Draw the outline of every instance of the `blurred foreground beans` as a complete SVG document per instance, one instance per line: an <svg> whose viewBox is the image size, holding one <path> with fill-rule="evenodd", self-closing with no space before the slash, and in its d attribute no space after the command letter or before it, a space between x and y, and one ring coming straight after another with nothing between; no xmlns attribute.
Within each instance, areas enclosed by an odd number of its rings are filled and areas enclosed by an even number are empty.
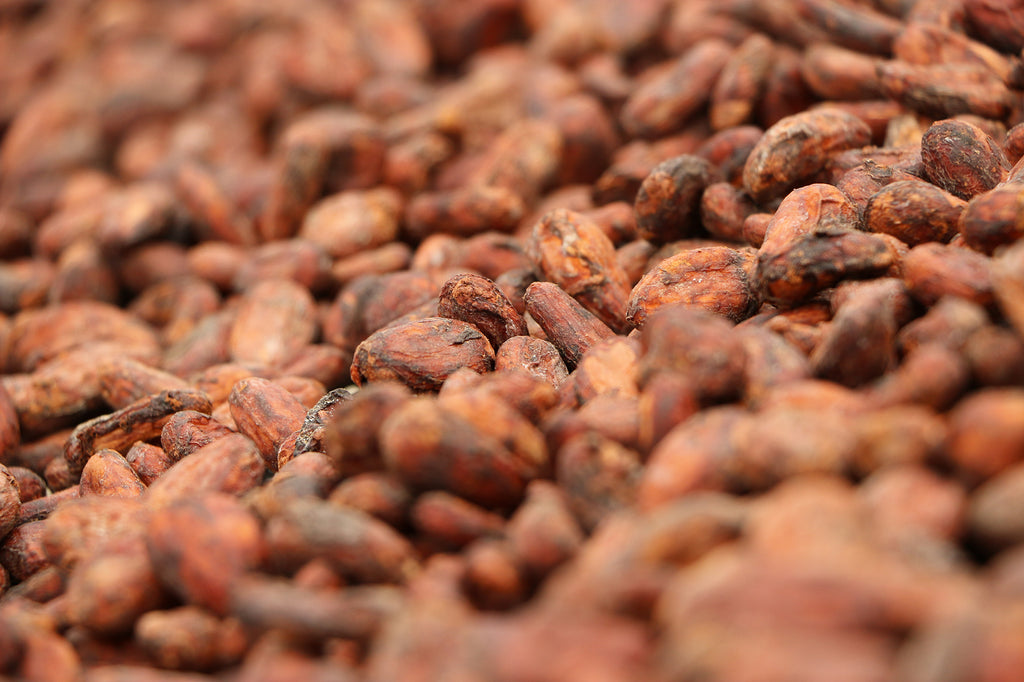
<svg viewBox="0 0 1024 682"><path fill-rule="evenodd" d="M1016 0L368 0L268 3L255 0L0 0L0 679L109 681L430 681L1013 682L1024 667L1024 4Z"/></svg>

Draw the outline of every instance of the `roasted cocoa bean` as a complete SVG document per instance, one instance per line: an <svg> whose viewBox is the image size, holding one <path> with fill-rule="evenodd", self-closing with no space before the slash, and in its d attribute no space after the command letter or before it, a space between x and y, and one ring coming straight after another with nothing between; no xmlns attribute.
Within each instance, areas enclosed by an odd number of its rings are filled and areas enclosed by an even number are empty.
<svg viewBox="0 0 1024 682"><path fill-rule="evenodd" d="M831 109L822 109L798 114L782 119L769 128L751 152L744 167L743 178L744 189L758 204L781 197L800 183L813 180L828 164L832 155L847 149L862 147L871 140L870 130L865 123L851 114Z"/></svg>
<svg viewBox="0 0 1024 682"><path fill-rule="evenodd" d="M638 232L640 237L659 244L696 235L700 226L700 211L702 196L707 187L721 180L718 173L709 162L695 155L685 154L660 163L652 169L640 185L635 204Z"/></svg>
<svg viewBox="0 0 1024 682"><path fill-rule="evenodd" d="M391 414L381 427L380 438L383 455L389 469L414 488L447 490L479 504L501 507L516 503L521 497L528 482L543 473L548 465L546 448L540 433L521 416L500 400L460 401L461 405L454 406L451 399L441 402L426 397L406 403ZM446 467L438 467L436 461L441 455L449 462ZM508 430L513 425L518 431Z"/></svg>
<svg viewBox="0 0 1024 682"><path fill-rule="evenodd" d="M738 322L749 316L759 306L760 298L751 281L755 263L754 254L725 247L707 247L688 250L666 259L647 272L633 290L626 313L627 321L641 329L650 315L661 306L683 304L707 310Z"/></svg>
<svg viewBox="0 0 1024 682"><path fill-rule="evenodd" d="M597 226L579 214L569 211L558 210L545 214L534 227L528 250L540 277L558 285L608 326L619 331L624 329L624 314L628 285L625 274L618 266L613 245Z"/></svg>
<svg viewBox="0 0 1024 682"><path fill-rule="evenodd" d="M361 386L369 382L400 381L417 391L437 390L448 376L460 367L469 367L481 373L493 368L494 350L484 334L468 323L458 320L435 317L422 319L387 327L374 333L356 348L351 371L353 381Z"/></svg>
<svg viewBox="0 0 1024 682"><path fill-rule="evenodd" d="M439 293L438 310L439 316L460 320L471 324L485 334L493 349L499 349L510 337L526 335L526 324L520 313L514 309L511 303L495 283L482 276L466 274L448 280Z"/></svg>
<svg viewBox="0 0 1024 682"><path fill-rule="evenodd" d="M614 336L615 332L554 283L536 282L528 286L524 297L527 311L543 330L552 344L557 347L567 365L574 367L585 352L595 343Z"/></svg>
<svg viewBox="0 0 1024 682"><path fill-rule="evenodd" d="M388 525L358 510L332 505L321 500L305 499L295 501L270 521L266 530L266 541L272 564L286 564L281 568L292 567L314 556L322 557L342 575L364 582L387 582L400 583L416 572L417 564L411 544Z"/></svg>
<svg viewBox="0 0 1024 682"><path fill-rule="evenodd" d="M627 132L635 136L652 137L666 134L678 128L707 101L712 88L729 58L731 51L727 43L714 39L708 39L693 46L673 63L663 66L659 72L649 77L644 84L634 90L623 106L620 120Z"/></svg>
<svg viewBox="0 0 1024 682"><path fill-rule="evenodd" d="M171 390L140 399L119 410L81 424L72 432L65 445L64 458L73 474L78 474L91 456L98 450L108 448L119 452L125 451L137 440L147 440L157 437L171 415L182 410L211 411L211 406L208 397L203 393L192 390Z"/></svg>
<svg viewBox="0 0 1024 682"><path fill-rule="evenodd" d="M147 489L143 498L148 507L159 509L176 501L212 491L217 491L239 495L258 485L262 479L266 469L258 448L250 439L240 434L231 434L215 440L199 448L173 465L152 484Z"/></svg>
<svg viewBox="0 0 1024 682"><path fill-rule="evenodd" d="M864 225L869 231L891 235L912 246L931 241L947 242L960 231L959 222L966 206L965 202L930 184L912 180L905 180L891 183L882 188L869 199L864 211Z"/></svg>
<svg viewBox="0 0 1024 682"><path fill-rule="evenodd" d="M252 377L236 383L228 399L232 417L239 432L254 442L269 470L276 471L278 467L278 451L284 440L301 427L308 412L303 404L278 383L257 377Z"/></svg>
<svg viewBox="0 0 1024 682"><path fill-rule="evenodd" d="M933 124L925 133L921 142L921 154L925 172L930 180L943 189L965 200L992 189L1006 178L1010 168L1009 163L998 144L981 129L967 122L956 120L944 120Z"/></svg>
<svg viewBox="0 0 1024 682"><path fill-rule="evenodd" d="M228 614L231 586L240 576L263 565L266 552L262 530L256 517L231 496L215 492L180 500L166 505L150 519L146 532L146 544L153 569L163 585L186 602L207 608L219 615Z"/></svg>

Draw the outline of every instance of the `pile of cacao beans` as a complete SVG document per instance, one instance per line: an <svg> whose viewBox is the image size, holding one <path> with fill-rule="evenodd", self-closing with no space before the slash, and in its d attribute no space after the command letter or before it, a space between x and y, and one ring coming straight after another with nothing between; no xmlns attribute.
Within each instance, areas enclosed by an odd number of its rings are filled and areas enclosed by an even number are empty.
<svg viewBox="0 0 1024 682"><path fill-rule="evenodd" d="M0 679L100 682L454 681L547 682L1014 682L1024 667L1024 1L995 0L0 0Z"/></svg>

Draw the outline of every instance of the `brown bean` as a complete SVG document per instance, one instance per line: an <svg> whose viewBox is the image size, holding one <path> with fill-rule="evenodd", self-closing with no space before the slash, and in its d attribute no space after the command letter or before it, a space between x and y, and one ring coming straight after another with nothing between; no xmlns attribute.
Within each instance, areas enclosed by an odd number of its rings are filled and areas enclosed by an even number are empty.
<svg viewBox="0 0 1024 682"><path fill-rule="evenodd" d="M375 517L396 528L404 527L413 501L413 495L396 476L383 472L366 472L349 477L335 488L328 498L329 502L339 506L353 508Z"/></svg>
<svg viewBox="0 0 1024 682"><path fill-rule="evenodd" d="M240 495L258 485L266 470L258 449L252 441L240 434L231 434L215 440L199 448L176 463L147 488L143 500L149 508L159 509L177 501L212 491L218 491L236 495Z"/></svg>
<svg viewBox="0 0 1024 682"><path fill-rule="evenodd" d="M473 325L485 334L493 349L498 349L510 337L526 335L526 322L494 282L482 276L467 274L452 278L444 284L439 295L438 308L438 316L461 320Z"/></svg>
<svg viewBox="0 0 1024 682"><path fill-rule="evenodd" d="M409 511L411 524L428 542L446 550L458 550L480 538L500 535L505 525L504 519L496 514L449 493L442 491L430 491L419 496Z"/></svg>
<svg viewBox="0 0 1024 682"><path fill-rule="evenodd" d="M614 336L615 332L555 284L546 282L535 282L528 287L524 296L527 312L544 330L552 344L558 348L567 365L574 367L588 348L599 341Z"/></svg>
<svg viewBox="0 0 1024 682"><path fill-rule="evenodd" d="M505 370L521 369L548 382L556 388L569 374L557 348L548 341L528 336L517 336L509 339L498 349L495 358L495 372L501 372Z"/></svg>
<svg viewBox="0 0 1024 682"><path fill-rule="evenodd" d="M666 259L647 272L633 290L627 310L627 321L641 329L648 317L661 306L682 304L704 309L738 322L750 315L760 305L760 298L751 281L755 263L754 255L726 247L706 247L688 250Z"/></svg>
<svg viewBox="0 0 1024 682"><path fill-rule="evenodd" d="M897 323L894 299L900 288L899 281L882 279L858 289L839 307L831 323L809 359L815 375L849 387L857 386L884 374L895 362L893 349Z"/></svg>
<svg viewBox="0 0 1024 682"><path fill-rule="evenodd" d="M948 242L959 230L958 224L967 205L961 200L931 184L912 180L905 180L891 183L882 188L869 199L864 212L864 226L872 232L889 234L912 246L931 241Z"/></svg>
<svg viewBox="0 0 1024 682"><path fill-rule="evenodd" d="M394 190L381 188L375 190L343 192L324 199L313 205L305 216L298 236L320 245L332 258L345 258L367 250L383 246L397 237L403 203L400 195Z"/></svg>
<svg viewBox="0 0 1024 682"><path fill-rule="evenodd" d="M138 440L129 449L123 457L144 485L148 486L174 463L162 448Z"/></svg>
<svg viewBox="0 0 1024 682"><path fill-rule="evenodd" d="M1024 281L1021 277L1020 263L1024 252L1024 247L1015 245L1005 249L1001 255L992 261L991 273L995 297L1002 311L1016 332L1021 336L1021 331L1024 327L1024 306L1021 305L1019 296L1024 285Z"/></svg>
<svg viewBox="0 0 1024 682"><path fill-rule="evenodd" d="M64 449L64 458L73 474L77 475L88 460L96 451L107 448L125 452L136 440L147 440L157 437L170 416L182 410L211 411L211 406L208 397L203 393L192 390L170 390L140 399L117 411L82 423L70 435Z"/></svg>
<svg viewBox="0 0 1024 682"><path fill-rule="evenodd" d="M370 382L398 380L419 391L437 390L448 376L460 367L469 367L481 373L493 367L494 351L484 335L474 327L462 321L435 317L395 325L377 331L356 348L352 366L352 380L360 385Z"/></svg>
<svg viewBox="0 0 1024 682"><path fill-rule="evenodd" d="M746 359L742 343L732 332L732 324L724 318L706 311L685 306L663 306L651 316L640 337L643 352L639 366L640 385L644 386L662 371L678 372L690 380L701 401L726 401L740 393Z"/></svg>
<svg viewBox="0 0 1024 682"><path fill-rule="evenodd" d="M831 109L820 109L792 115L779 121L769 128L751 152L744 169L743 184L746 191L756 202L761 203L783 196L801 182L812 181L827 165L832 155L845 150L866 145L871 138L870 131L865 123L851 114Z"/></svg>
<svg viewBox="0 0 1024 682"><path fill-rule="evenodd" d="M294 396L278 383L257 377L252 377L236 383L228 399L228 403L232 417L240 433L246 436L255 444L268 469L275 472L278 467L278 450L284 440L302 426L307 410Z"/></svg>
<svg viewBox="0 0 1024 682"><path fill-rule="evenodd" d="M546 214L534 225L528 251L540 276L545 280L555 283L611 328L622 331L625 324L624 318L628 284L625 274L618 266L613 245L597 226L579 214L571 211L556 210Z"/></svg>
<svg viewBox="0 0 1024 682"><path fill-rule="evenodd" d="M135 630L135 642L164 669L203 671L217 669L237 663L243 656L249 643L249 638L237 620L218 618L206 610L193 606L184 606L166 610L151 610L138 620Z"/></svg>
<svg viewBox="0 0 1024 682"><path fill-rule="evenodd" d="M301 499L294 501L270 521L266 530L267 545L274 562L294 566L316 556L323 558L342 575L364 582L388 582L399 583L416 572L417 564L411 544L385 523L355 509L336 506L317 499Z"/></svg>
<svg viewBox="0 0 1024 682"><path fill-rule="evenodd" d="M764 299L780 305L791 305L805 300L814 294L847 278L868 277L884 273L893 264L893 255L885 241L873 235L844 230L820 231L798 237L776 254L768 254L763 246L757 261L756 274Z"/></svg>
<svg viewBox="0 0 1024 682"><path fill-rule="evenodd" d="M86 463L82 471L79 492L81 496L96 495L126 497L135 497L142 494L146 487L124 457L117 450L103 449L95 452Z"/></svg>
<svg viewBox="0 0 1024 682"><path fill-rule="evenodd" d="M219 615L228 614L232 584L243 574L262 566L266 550L261 527L255 516L233 497L222 493L214 492L182 499L164 506L152 516L147 527L146 544L153 569L163 585L186 602L204 607Z"/></svg>
<svg viewBox="0 0 1024 682"><path fill-rule="evenodd" d="M298 635L316 639L333 638L346 638L367 641L403 606L403 599L395 587L380 585L349 587L334 591L311 590L283 581L263 577L251 576L240 579L232 589L232 612L242 624L252 628L283 628Z"/></svg>
<svg viewBox="0 0 1024 682"><path fill-rule="evenodd" d="M992 306L994 298L990 259L969 249L929 242L915 247L904 257L902 265L904 283L914 298L928 305L934 305L942 296L958 296L985 306Z"/></svg>
<svg viewBox="0 0 1024 682"><path fill-rule="evenodd" d="M963 63L916 65L901 61L881 62L877 68L883 92L889 97L922 114L936 118L947 117L965 113L971 113L990 118L1003 118L1010 105L1010 94L1002 80L988 69L978 65Z"/></svg>
<svg viewBox="0 0 1024 682"><path fill-rule="evenodd" d="M1007 177L1010 167L1009 163L998 144L980 128L967 122L956 120L943 120L935 123L925 132L921 144L921 154L925 172L930 180L943 189L965 200L992 189Z"/></svg>
<svg viewBox="0 0 1024 682"><path fill-rule="evenodd" d="M999 247L1016 242L1024 233L1024 227L1020 223L1020 211L1018 207L1024 195L1024 187L1016 183L1008 183L974 196L967 204L960 216L958 226L966 244L970 247L990 255Z"/></svg>
<svg viewBox="0 0 1024 682"><path fill-rule="evenodd" d="M261 283L246 292L231 328L229 340L229 350L232 360L242 363L250 363L257 366L276 367L293 360L300 350L314 339L316 332L315 319L313 315L314 300L307 289L288 280L273 280Z"/></svg>
<svg viewBox="0 0 1024 682"><path fill-rule="evenodd" d="M479 184L443 192L418 194L408 205L405 216L407 228L414 237L423 238L438 232L463 236L477 235L488 230L511 231L523 216L525 209L522 197L512 188Z"/></svg>
<svg viewBox="0 0 1024 682"><path fill-rule="evenodd" d="M679 127L706 102L713 86L731 54L731 50L725 42L713 38L698 43L685 52L676 62L668 64L633 92L623 106L620 120L627 132L634 136L653 137L671 132Z"/></svg>
<svg viewBox="0 0 1024 682"><path fill-rule="evenodd" d="M1024 395L1016 388L994 388L976 392L960 401L950 413L950 437L947 456L970 485L999 474L1018 461L1020 451L1017 445L1024 436L1019 418L1024 406Z"/></svg>
<svg viewBox="0 0 1024 682"><path fill-rule="evenodd" d="M753 34L739 44L722 69L711 93L709 108L709 117L712 128L716 130L722 130L738 126L750 120L759 99L771 66L773 46L772 41L762 34Z"/></svg>
<svg viewBox="0 0 1024 682"><path fill-rule="evenodd" d="M700 209L702 196L706 188L720 180L718 173L708 161L690 154L684 154L660 163L651 170L640 186L635 203L638 233L643 238L658 244L695 235L700 226Z"/></svg>
<svg viewBox="0 0 1024 682"><path fill-rule="evenodd" d="M100 635L117 636L131 631L137 620L147 612L160 606L167 598L144 549L108 554L96 554L82 561L72 572L68 581L66 594L68 617L72 624L78 625Z"/></svg>
<svg viewBox="0 0 1024 682"><path fill-rule="evenodd" d="M11 473L7 467L0 464L0 538L4 537L18 525L22 504L20 488L17 478Z"/></svg>
<svg viewBox="0 0 1024 682"><path fill-rule="evenodd" d="M521 498L528 482L541 474L547 466L547 454L541 434L521 416L499 400L462 402L457 410L450 400L444 402L421 398L405 404L389 416L382 426L380 436L384 459L389 468L414 488L447 490L479 504L501 507L513 504ZM436 461L442 452L449 463L444 467L437 467Z"/></svg>

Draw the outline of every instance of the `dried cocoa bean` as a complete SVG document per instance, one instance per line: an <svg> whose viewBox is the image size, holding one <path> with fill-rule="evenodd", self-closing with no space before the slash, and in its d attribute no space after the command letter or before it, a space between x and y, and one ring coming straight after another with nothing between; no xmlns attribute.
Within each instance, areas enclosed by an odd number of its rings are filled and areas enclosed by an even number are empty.
<svg viewBox="0 0 1024 682"><path fill-rule="evenodd" d="M422 391L437 390L448 376L460 367L469 367L481 373L493 368L494 350L484 334L464 321L435 317L421 319L388 327L374 333L356 348L351 371L353 381L361 386L366 383L393 380L404 382L413 390Z"/></svg>

